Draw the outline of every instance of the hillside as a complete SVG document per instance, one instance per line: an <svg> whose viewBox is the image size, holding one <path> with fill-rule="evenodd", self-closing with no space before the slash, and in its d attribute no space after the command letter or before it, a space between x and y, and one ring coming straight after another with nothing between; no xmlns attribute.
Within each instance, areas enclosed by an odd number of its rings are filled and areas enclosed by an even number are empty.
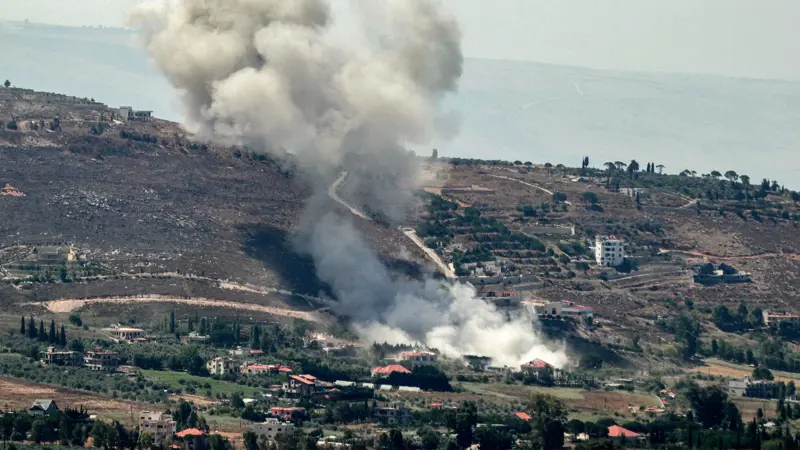
<svg viewBox="0 0 800 450"><path fill-rule="evenodd" d="M585 155L597 160L626 160L632 158L665 164L667 172L676 173L688 168L706 173L722 164L740 172L746 170L754 179L777 178L793 188L800 162L795 149L800 133L795 125L800 119L800 83L795 81L757 80L704 76L609 71L535 63L466 58L459 93L446 99L444 109L453 111L456 116L443 123L452 139L438 144L441 154L456 157L518 159L540 163L574 161ZM136 47L135 35L124 30L58 27L16 23L0 25L0 38L6 43L0 73L16 85L99 98L114 107L131 103L136 108L153 109L159 117L178 121L180 116L173 89L151 66L146 55Z"/></svg>
<svg viewBox="0 0 800 450"><path fill-rule="evenodd" d="M220 289L220 280L313 296L325 289L314 277L313 263L290 249L291 232L311 189L268 158L244 151L199 145L186 140L176 124L158 119L123 123L117 110L89 100L12 88L0 88L0 116L4 123L0 135L0 186L8 185L0 199L0 260L5 280L26 279L32 276L42 282L3 285L4 297L43 300L114 295L153 294L229 299L269 304L289 300L285 295L267 295L253 291ZM400 233L361 220L360 225L386 261L412 267L416 264L399 257L415 259L415 246ZM64 263L37 264L33 249L46 245L73 245L80 265L71 265L63 276ZM345 209L331 200L330 207ZM309 307L303 300L298 306Z"/></svg>

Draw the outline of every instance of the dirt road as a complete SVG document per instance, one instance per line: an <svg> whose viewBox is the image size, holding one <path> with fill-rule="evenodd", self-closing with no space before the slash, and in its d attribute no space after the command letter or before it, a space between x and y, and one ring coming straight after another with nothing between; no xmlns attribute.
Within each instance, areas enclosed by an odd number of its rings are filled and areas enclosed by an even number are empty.
<svg viewBox="0 0 800 450"><path fill-rule="evenodd" d="M550 195L553 195L553 192L540 186L510 177L497 175L490 175L489 176L500 179L503 179L516 182L537 189ZM568 201L565 201L566 204L571 205L572 203Z"/></svg>
<svg viewBox="0 0 800 450"><path fill-rule="evenodd" d="M157 295L148 295L144 296L110 297L83 299L62 299L42 303L47 309L53 312L63 313L70 312L88 305L105 303L106 304L149 303L172 303L196 306L228 308L266 313L274 315L301 319L318 322L326 322L325 318L318 313L292 310L290 309L253 304L203 298L185 298Z"/></svg>
<svg viewBox="0 0 800 450"><path fill-rule="evenodd" d="M328 193L331 198L339 203L351 211L351 213L363 219L368 220L372 220L362 212L349 204L338 195L337 190L340 185L344 182L347 176L347 172L343 171L340 176L330 187Z"/></svg>
<svg viewBox="0 0 800 450"><path fill-rule="evenodd" d="M454 279L456 278L455 273L445 264L434 250L427 247L412 228L403 228L402 230L405 235L415 243L428 257L442 272L447 278Z"/></svg>

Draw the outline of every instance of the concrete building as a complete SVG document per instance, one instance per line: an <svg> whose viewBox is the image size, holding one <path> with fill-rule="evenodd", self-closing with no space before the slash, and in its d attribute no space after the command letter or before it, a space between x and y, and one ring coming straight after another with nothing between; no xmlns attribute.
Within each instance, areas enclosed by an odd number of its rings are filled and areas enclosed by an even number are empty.
<svg viewBox="0 0 800 450"><path fill-rule="evenodd" d="M251 425L251 429L259 438L263 436L268 440L273 441L279 435L290 435L294 433L295 427L293 423L280 421L278 418L266 418L264 423L255 423Z"/></svg>
<svg viewBox="0 0 800 450"><path fill-rule="evenodd" d="M55 347L49 346L46 351L42 352L42 357L41 361L43 365L74 366L80 366L82 362L80 353L72 351L58 351Z"/></svg>
<svg viewBox="0 0 800 450"><path fill-rule="evenodd" d="M141 411L139 415L139 426L142 433L147 433L154 438L154 445L161 447L173 436L176 430L176 423L171 415L159 412L145 411Z"/></svg>
<svg viewBox="0 0 800 450"><path fill-rule="evenodd" d="M555 301L534 307L537 314L547 314L555 316L569 316L579 318L586 318L593 317L594 312L593 308L576 304L568 301Z"/></svg>
<svg viewBox="0 0 800 450"><path fill-rule="evenodd" d="M438 355L432 352L418 351L413 352L401 352L399 356L399 361L406 361L410 363L412 367L412 369L420 366L427 365L435 365L438 360Z"/></svg>
<svg viewBox="0 0 800 450"><path fill-rule="evenodd" d="M189 333L189 334L185 336L181 336L181 341L183 344L202 343L206 343L210 341L210 336L206 335L202 335L195 331L194 331Z"/></svg>
<svg viewBox="0 0 800 450"><path fill-rule="evenodd" d="M595 258L598 265L609 267L615 267L621 265L624 261L625 257L624 242L614 236L597 236L595 243Z"/></svg>
<svg viewBox="0 0 800 450"><path fill-rule="evenodd" d="M50 262L75 261L75 255L74 248L70 245L65 245L63 246L38 246L34 248L32 259L44 262Z"/></svg>
<svg viewBox="0 0 800 450"><path fill-rule="evenodd" d="M206 362L206 367L209 373L213 375L223 376L227 374L235 373L239 373L239 366L236 365L233 359L225 357L217 357L210 360Z"/></svg>
<svg viewBox="0 0 800 450"><path fill-rule="evenodd" d="M372 415L376 420L385 424L392 425L396 424L403 425L408 424L411 419L411 410L405 406L405 404L401 402L393 403L380 405L372 410Z"/></svg>
<svg viewBox="0 0 800 450"><path fill-rule="evenodd" d="M280 418L286 420L295 422L304 420L307 416L307 412L305 408L299 407L270 407L270 413L273 417Z"/></svg>
<svg viewBox="0 0 800 450"><path fill-rule="evenodd" d="M746 377L741 380L730 381L728 385L728 390L732 395L745 397L770 399L777 398L780 394L780 389L779 384L773 381L763 380L754 380L748 377Z"/></svg>
<svg viewBox="0 0 800 450"><path fill-rule="evenodd" d="M120 366L117 352L105 351L98 347L91 351L87 351L84 357L84 366L90 370L108 372L113 372Z"/></svg>
<svg viewBox="0 0 800 450"><path fill-rule="evenodd" d="M120 340L124 340L130 342L146 338L146 334L144 330L136 328L118 327L113 327L105 330L114 338Z"/></svg>
<svg viewBox="0 0 800 450"><path fill-rule="evenodd" d="M778 313L763 311L762 313L763 319L765 326L769 326L773 324L777 325L783 322L788 322L794 325L800 325L800 315L783 313Z"/></svg>
<svg viewBox="0 0 800 450"><path fill-rule="evenodd" d="M134 121L149 121L152 117L152 111L145 111L135 110L129 106L122 106L118 108L119 117L123 122Z"/></svg>

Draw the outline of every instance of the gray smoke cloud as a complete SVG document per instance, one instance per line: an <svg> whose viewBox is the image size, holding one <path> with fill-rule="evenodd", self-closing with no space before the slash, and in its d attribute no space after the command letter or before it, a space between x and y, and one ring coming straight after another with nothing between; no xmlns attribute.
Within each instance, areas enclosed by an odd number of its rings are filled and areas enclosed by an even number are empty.
<svg viewBox="0 0 800 450"><path fill-rule="evenodd" d="M537 356L561 367L566 361L563 351L549 349L531 325L530 316L510 320L477 297L471 287L432 280L418 281L396 280L354 228L351 217L343 218L316 203L342 169L351 173L352 183L371 193L370 207L400 221L418 180L418 166L405 149L406 145L425 144L437 135L437 124L453 124L435 110L440 98L457 89L463 62L458 24L433 0L354 1L363 39L345 44L336 39L329 3L325 0L177 0L144 3L130 13L128 24L139 31L144 47L177 91L184 109L184 129L203 140L258 149L279 156L289 153L319 194L305 208L299 248L313 256L319 277L331 285L338 299L337 312L351 317L368 340L416 342L437 348L449 355L478 354L495 357L496 363L512 365Z"/></svg>

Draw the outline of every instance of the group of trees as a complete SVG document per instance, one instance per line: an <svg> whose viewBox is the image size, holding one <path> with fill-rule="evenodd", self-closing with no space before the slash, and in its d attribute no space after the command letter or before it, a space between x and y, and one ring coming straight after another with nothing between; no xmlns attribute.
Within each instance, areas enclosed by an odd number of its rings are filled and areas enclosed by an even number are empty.
<svg viewBox="0 0 800 450"><path fill-rule="evenodd" d="M761 308L754 309L751 314L749 311L746 304L742 301L739 305L735 313L731 313L728 307L724 305L718 305L714 310L712 319L715 325L722 330L728 332L739 332L754 328L761 328L763 321ZM725 267L721 269L725 272Z"/></svg>
<svg viewBox="0 0 800 450"><path fill-rule="evenodd" d="M67 339L65 327L62 324L59 332L53 319L49 326L49 331L45 330L45 326L43 320L39 320L38 329L34 319L31 315L27 322L23 316L20 323L20 334L31 339L37 339L41 342L45 342L62 347L67 347Z"/></svg>
<svg viewBox="0 0 800 450"><path fill-rule="evenodd" d="M0 415L0 432L3 440L22 441L30 440L38 444L45 442L57 442L63 446L83 446L89 436L92 429L92 423L87 412L82 409L73 409L67 408L61 411L48 415L38 416L32 416L24 412L17 413L9 412L4 415Z"/></svg>

